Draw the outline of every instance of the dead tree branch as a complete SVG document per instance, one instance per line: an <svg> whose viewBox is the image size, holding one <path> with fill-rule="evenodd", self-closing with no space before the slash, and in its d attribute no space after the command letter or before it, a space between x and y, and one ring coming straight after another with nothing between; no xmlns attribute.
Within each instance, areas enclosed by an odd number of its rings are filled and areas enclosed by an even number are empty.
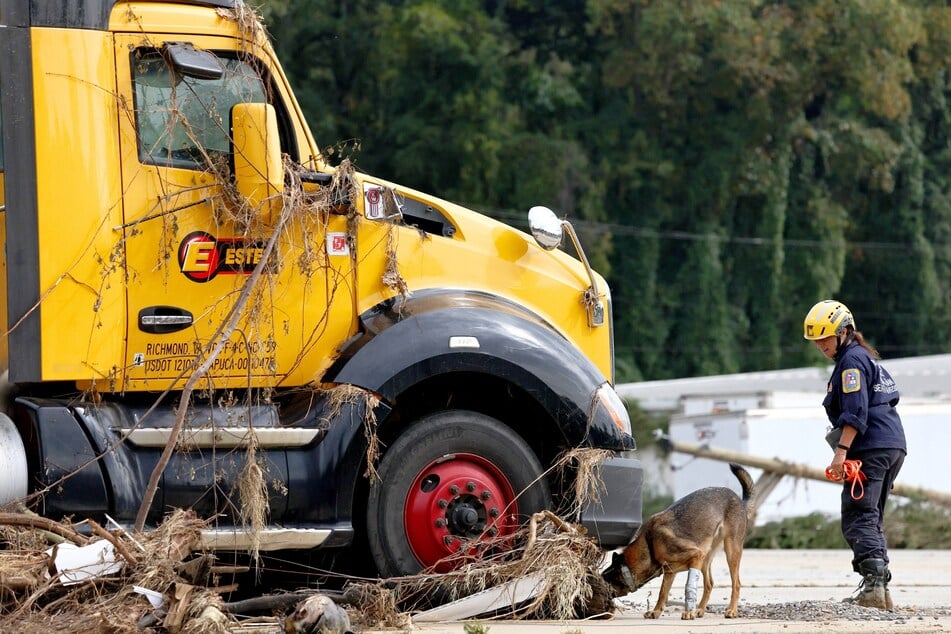
<svg viewBox="0 0 951 634"><path fill-rule="evenodd" d="M89 540L68 526L43 517L26 515L14 513L0 513L0 524L11 526L15 526L24 527L46 531L57 535L64 538L77 545L82 546L87 544Z"/></svg>

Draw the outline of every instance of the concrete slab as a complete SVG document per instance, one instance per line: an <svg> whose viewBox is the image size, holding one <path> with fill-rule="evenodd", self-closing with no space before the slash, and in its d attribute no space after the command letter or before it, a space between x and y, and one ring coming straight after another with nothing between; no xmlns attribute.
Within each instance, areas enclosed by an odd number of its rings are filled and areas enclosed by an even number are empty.
<svg viewBox="0 0 951 634"><path fill-rule="evenodd" d="M724 619L722 612L729 600L729 573L722 553L715 559L712 572L716 586L711 597L710 611L702 620L682 621L684 573L675 580L667 608L659 620L645 620L642 615L656 599L660 580L653 581L637 592L618 600L619 610L611 620L549 622L492 620L420 624L414 629L426 633L471 634L481 625L490 634L534 634L544 632L617 634L635 629L647 632L684 633L721 632L726 633L781 632L785 633L806 632L862 633L951 632L951 550L893 550L890 554L893 580L890 586L897 612L886 613L875 610L858 610L861 614L840 614L840 600L852 594L860 578L851 571L851 553L847 550L771 550L747 549L744 553L741 571L740 619ZM757 614L766 614L769 618L755 618Z"/></svg>

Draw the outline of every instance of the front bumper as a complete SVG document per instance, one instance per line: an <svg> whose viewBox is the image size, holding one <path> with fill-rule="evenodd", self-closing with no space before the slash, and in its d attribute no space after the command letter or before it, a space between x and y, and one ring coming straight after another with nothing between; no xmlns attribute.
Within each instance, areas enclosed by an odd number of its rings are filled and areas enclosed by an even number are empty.
<svg viewBox="0 0 951 634"><path fill-rule="evenodd" d="M633 452L624 452L605 461L601 467L602 486L599 499L588 501L582 511L581 523L604 549L612 549L628 545L642 522L642 501L643 469L640 460L634 457Z"/></svg>

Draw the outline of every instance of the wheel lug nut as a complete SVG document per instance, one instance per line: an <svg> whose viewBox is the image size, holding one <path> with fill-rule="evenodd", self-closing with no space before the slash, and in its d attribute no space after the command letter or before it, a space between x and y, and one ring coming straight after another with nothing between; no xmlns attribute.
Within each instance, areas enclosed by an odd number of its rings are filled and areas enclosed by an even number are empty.
<svg viewBox="0 0 951 634"><path fill-rule="evenodd" d="M471 493L475 491L476 487L475 483L471 481L467 482L466 487L467 491Z"/></svg>
<svg viewBox="0 0 951 634"><path fill-rule="evenodd" d="M444 536L443 541L446 546L451 546L454 540L453 536L448 535Z"/></svg>
<svg viewBox="0 0 951 634"><path fill-rule="evenodd" d="M438 528L442 528L446 525L446 521L443 518L439 518L435 520L435 526Z"/></svg>
<svg viewBox="0 0 951 634"><path fill-rule="evenodd" d="M449 490L450 494L453 495L457 495L459 492L459 487L455 485L452 485Z"/></svg>
<svg viewBox="0 0 951 634"><path fill-rule="evenodd" d="M482 494L481 492L481 497L483 500L487 500L491 499L492 495L490 491L488 490L483 490Z"/></svg>
<svg viewBox="0 0 951 634"><path fill-rule="evenodd" d="M498 534L498 530L497 528L493 526L494 527L489 528L487 532L488 532L488 535L493 537L497 535Z"/></svg>
<svg viewBox="0 0 951 634"><path fill-rule="evenodd" d="M491 517L498 517L499 515L499 511L498 509L494 507L490 509L489 513Z"/></svg>
<svg viewBox="0 0 951 634"><path fill-rule="evenodd" d="M438 503L439 508L444 509L448 507L448 501L444 499L439 499L437 505Z"/></svg>

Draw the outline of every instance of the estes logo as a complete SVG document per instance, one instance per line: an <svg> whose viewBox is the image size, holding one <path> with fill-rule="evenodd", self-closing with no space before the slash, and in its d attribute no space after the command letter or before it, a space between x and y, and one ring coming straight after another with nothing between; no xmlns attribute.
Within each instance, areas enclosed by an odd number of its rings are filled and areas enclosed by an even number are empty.
<svg viewBox="0 0 951 634"><path fill-rule="evenodd" d="M182 241L178 250L178 259L182 273L189 279L196 282L207 282L219 274L250 274L263 257L264 243L247 243L241 238L217 238L205 232L197 231L187 235Z"/></svg>

